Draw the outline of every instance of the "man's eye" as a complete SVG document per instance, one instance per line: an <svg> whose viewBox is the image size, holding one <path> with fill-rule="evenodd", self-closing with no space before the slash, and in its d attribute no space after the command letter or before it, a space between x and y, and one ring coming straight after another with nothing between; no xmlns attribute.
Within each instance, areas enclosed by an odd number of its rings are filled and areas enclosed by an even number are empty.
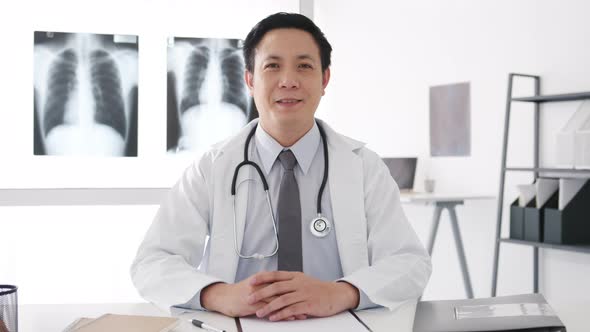
<svg viewBox="0 0 590 332"><path fill-rule="evenodd" d="M302 68L307 69L311 69L313 68L312 65L308 64L300 64L299 67Z"/></svg>
<svg viewBox="0 0 590 332"><path fill-rule="evenodd" d="M275 69L279 67L278 64L274 63L270 63L266 65L265 65L264 69L265 68Z"/></svg>

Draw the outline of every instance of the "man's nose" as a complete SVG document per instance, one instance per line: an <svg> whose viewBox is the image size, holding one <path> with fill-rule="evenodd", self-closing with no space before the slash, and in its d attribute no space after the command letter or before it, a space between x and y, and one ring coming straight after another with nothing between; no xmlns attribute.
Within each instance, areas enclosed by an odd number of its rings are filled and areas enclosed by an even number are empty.
<svg viewBox="0 0 590 332"><path fill-rule="evenodd" d="M286 70L282 72L281 78L279 84L281 88L298 88L299 86L299 79L296 72L295 72L291 70Z"/></svg>

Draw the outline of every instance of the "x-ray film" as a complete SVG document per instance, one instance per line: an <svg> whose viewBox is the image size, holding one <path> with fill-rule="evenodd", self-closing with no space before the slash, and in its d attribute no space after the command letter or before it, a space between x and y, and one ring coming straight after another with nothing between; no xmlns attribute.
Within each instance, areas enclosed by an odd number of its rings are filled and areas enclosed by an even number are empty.
<svg viewBox="0 0 590 332"><path fill-rule="evenodd" d="M137 97L138 65L138 36L76 33L44 32L36 31L34 35L34 155L81 155L104 156L137 156Z"/></svg>
<svg viewBox="0 0 590 332"><path fill-rule="evenodd" d="M244 80L245 68L240 39L187 38L170 37L168 41L168 70L167 149L169 153L189 152L198 154L204 152L213 144L235 134L250 120L258 116Z"/></svg>

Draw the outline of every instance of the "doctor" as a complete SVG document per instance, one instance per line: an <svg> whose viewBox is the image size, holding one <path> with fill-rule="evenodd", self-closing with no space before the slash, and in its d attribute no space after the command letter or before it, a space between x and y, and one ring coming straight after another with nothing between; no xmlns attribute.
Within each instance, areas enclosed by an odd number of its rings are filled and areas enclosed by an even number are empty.
<svg viewBox="0 0 590 332"><path fill-rule="evenodd" d="M382 306L393 309L407 300L419 298L431 274L430 259L408 222L400 205L398 188L381 159L361 143L337 133L314 115L330 79L330 45L321 31L310 19L298 14L278 13L265 18L252 29L244 42L245 78L261 117L247 125L239 134L217 145L188 168L164 200L139 249L130 271L133 282L143 297L163 307L178 306L217 311L230 316L258 315L274 321L333 315L345 310ZM362 68L371 59L359 59L358 68ZM247 159L246 166L236 167ZM264 180L268 185L268 191L264 191Z"/></svg>

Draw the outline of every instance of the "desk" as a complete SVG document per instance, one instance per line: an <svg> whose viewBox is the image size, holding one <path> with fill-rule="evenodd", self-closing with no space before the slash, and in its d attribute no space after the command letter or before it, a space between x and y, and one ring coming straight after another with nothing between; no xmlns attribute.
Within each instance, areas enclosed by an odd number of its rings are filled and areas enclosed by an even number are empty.
<svg viewBox="0 0 590 332"><path fill-rule="evenodd" d="M138 303L134 304L32 304L19 306L19 332L60 332L77 318L84 317L94 318L106 313L155 316L167 316L168 314L152 304L146 303ZM416 308L416 301L409 301L391 313L388 309L373 309L356 312L357 316L375 332L387 331L406 332L411 332ZM199 311L191 311L177 315L184 320L179 327L173 331L178 332L200 332L205 331L191 325L186 320L190 318L198 318L214 326L227 329L227 332L237 332L234 319L215 313Z"/></svg>
<svg viewBox="0 0 590 332"><path fill-rule="evenodd" d="M491 199L495 198L494 196L482 195L458 195L448 194L422 193L402 192L400 199L402 203L421 204L434 204L435 208L427 247L429 255L432 256L433 249L443 209L447 209L450 217L451 227L454 237L463 278L467 298L473 298L473 292L464 251L463 243L459 228L455 207L462 204L467 200L486 199Z"/></svg>

